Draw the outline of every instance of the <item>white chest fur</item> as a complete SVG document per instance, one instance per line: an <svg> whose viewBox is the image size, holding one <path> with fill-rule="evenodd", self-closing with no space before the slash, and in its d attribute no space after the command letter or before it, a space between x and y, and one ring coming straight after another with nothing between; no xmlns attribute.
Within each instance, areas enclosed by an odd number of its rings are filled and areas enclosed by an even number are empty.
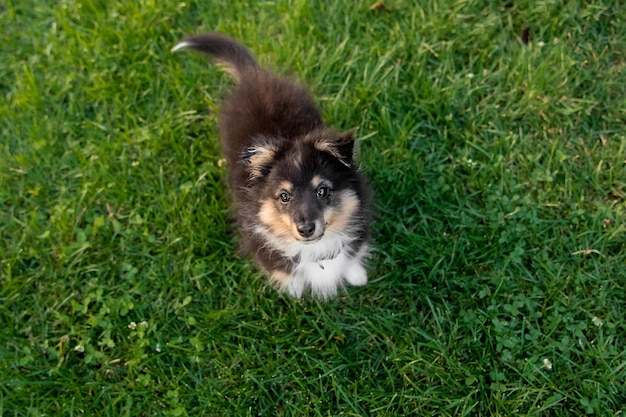
<svg viewBox="0 0 626 417"><path fill-rule="evenodd" d="M361 286L367 283L367 273L362 263L368 248L363 247L357 254L349 257L345 251L340 251L338 255L332 258L326 259L320 259L313 257L305 250L300 253L300 261L293 273L293 278L288 287L290 294L295 297L300 297L307 286L311 288L313 295L323 299L330 298L336 295L338 289L346 283L353 286Z"/></svg>

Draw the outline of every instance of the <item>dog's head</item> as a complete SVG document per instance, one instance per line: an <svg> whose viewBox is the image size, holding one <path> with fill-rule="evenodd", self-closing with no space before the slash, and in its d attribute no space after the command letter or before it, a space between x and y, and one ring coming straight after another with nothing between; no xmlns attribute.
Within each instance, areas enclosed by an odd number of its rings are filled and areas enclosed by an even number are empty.
<svg viewBox="0 0 626 417"><path fill-rule="evenodd" d="M308 244L321 240L328 233L345 233L360 205L358 181L358 174L353 165L354 140L352 132L341 134L326 130L311 132L301 140L290 142L260 141L257 146L247 149L244 155L252 181L256 181L260 188L258 217L265 231L286 245L290 245L294 242Z"/></svg>

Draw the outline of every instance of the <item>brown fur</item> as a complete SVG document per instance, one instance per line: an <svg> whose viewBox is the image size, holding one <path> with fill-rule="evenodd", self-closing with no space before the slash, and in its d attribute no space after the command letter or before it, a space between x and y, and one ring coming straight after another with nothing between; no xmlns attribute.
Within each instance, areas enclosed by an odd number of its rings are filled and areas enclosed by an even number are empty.
<svg viewBox="0 0 626 417"><path fill-rule="evenodd" d="M179 43L174 49L190 48L210 55L237 79L238 83L223 105L219 121L222 145L229 167L229 182L236 200L238 221L243 232L245 247L278 285L298 297L308 284L315 294L322 297L332 296L344 278L353 285L362 285L368 280L361 262L367 251L369 236L370 203L369 190L354 161L354 136L352 132L338 133L325 125L313 100L304 88L287 79L279 77L261 68L246 48L221 34L212 33L193 36Z"/></svg>

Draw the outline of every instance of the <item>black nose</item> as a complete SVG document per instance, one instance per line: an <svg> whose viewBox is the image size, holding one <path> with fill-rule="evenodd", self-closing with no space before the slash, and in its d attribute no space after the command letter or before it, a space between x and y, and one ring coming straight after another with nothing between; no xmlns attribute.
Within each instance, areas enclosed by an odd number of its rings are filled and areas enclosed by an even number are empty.
<svg viewBox="0 0 626 417"><path fill-rule="evenodd" d="M313 235L315 231L315 223L311 222L309 223L302 223L297 225L297 228L298 232L302 237L307 238Z"/></svg>

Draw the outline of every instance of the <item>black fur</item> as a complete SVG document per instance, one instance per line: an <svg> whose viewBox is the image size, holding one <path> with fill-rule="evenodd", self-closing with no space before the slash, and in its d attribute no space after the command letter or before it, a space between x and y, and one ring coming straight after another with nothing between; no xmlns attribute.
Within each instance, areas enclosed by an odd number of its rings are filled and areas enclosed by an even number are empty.
<svg viewBox="0 0 626 417"><path fill-rule="evenodd" d="M236 199L238 221L243 231L246 249L254 255L264 269L269 272L277 270L290 273L298 261L298 256L289 256L279 250L262 236L254 232L254 225L258 224L260 205L263 199L274 198L275 188L269 185L286 178L297 186L298 180L307 181L321 171L333 183L334 193L349 189L357 195L360 205L350 225L354 236L344 249L354 254L369 240L370 204L370 193L365 181L355 165L354 156L354 139L352 133L338 133L328 128L322 120L320 112L306 90L288 79L278 77L260 67L247 49L233 40L222 35L212 33L189 37L178 45L208 54L221 64L237 79L237 85L222 106L219 122L222 146L226 156L229 170L229 183ZM327 200L316 200L321 206L333 203L331 194Z"/></svg>

